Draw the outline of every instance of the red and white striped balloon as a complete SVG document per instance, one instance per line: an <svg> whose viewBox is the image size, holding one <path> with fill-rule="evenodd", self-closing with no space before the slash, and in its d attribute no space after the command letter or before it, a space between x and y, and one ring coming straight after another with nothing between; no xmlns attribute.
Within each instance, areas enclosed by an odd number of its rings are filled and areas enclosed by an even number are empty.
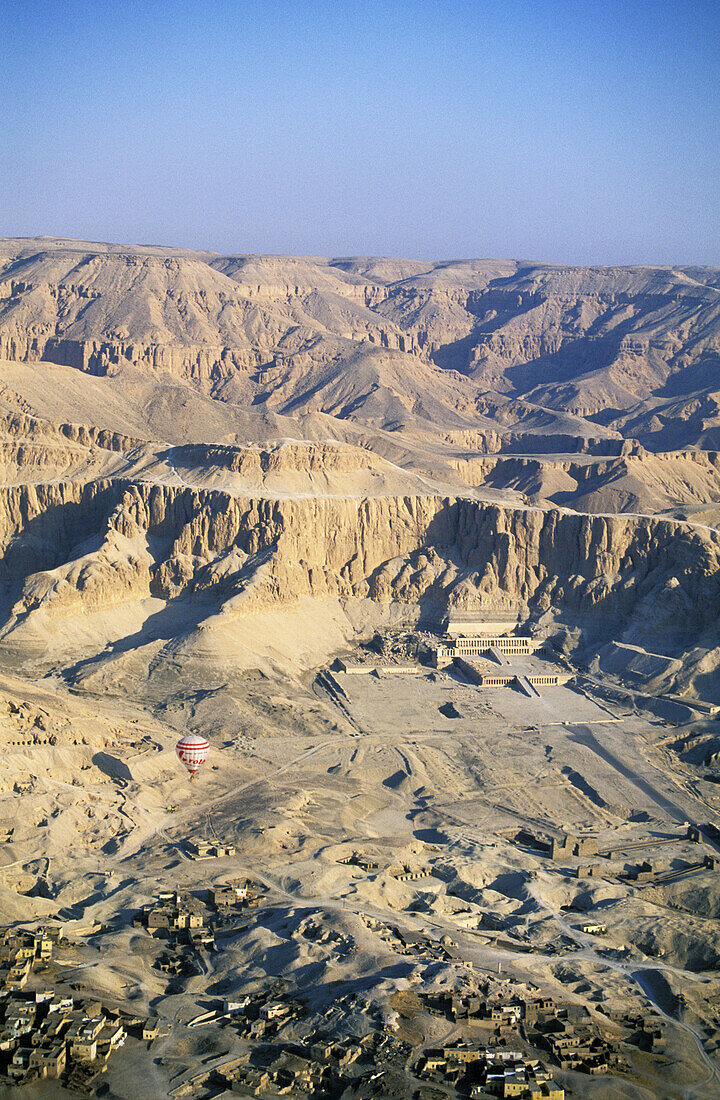
<svg viewBox="0 0 720 1100"><path fill-rule="evenodd" d="M183 737L176 745L176 754L190 774L191 780L209 756L209 742L199 735L191 734Z"/></svg>

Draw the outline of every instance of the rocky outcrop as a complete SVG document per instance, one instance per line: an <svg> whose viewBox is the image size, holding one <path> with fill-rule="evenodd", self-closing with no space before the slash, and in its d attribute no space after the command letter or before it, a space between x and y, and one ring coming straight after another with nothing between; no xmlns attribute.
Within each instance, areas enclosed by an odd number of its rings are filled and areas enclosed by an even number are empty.
<svg viewBox="0 0 720 1100"><path fill-rule="evenodd" d="M469 485L514 493L521 503L553 503L589 513L615 513L632 512L650 515L673 510L681 516L684 510L693 515L698 510L708 515L720 500L720 455L713 451L678 451L656 454L649 453L636 443L624 442L621 455L596 461L499 455L475 456L448 460L458 476Z"/></svg>
<svg viewBox="0 0 720 1100"><path fill-rule="evenodd" d="M259 478L268 473L294 473L301 471L306 474L323 473L351 473L360 468L370 468L383 462L370 453L360 448L327 443L295 442L286 442L272 447L232 447L215 445L195 444L177 446L172 449L173 465L209 467L221 468L248 478Z"/></svg>
<svg viewBox="0 0 720 1100"><path fill-rule="evenodd" d="M221 344L207 345L131 342L101 339L59 339L52 335L28 336L0 333L0 358L23 361L36 359L71 367L96 375L112 374L124 367L170 373L201 384L218 383L232 376L235 372L256 369L268 358L266 351L232 348Z"/></svg>
<svg viewBox="0 0 720 1100"><path fill-rule="evenodd" d="M16 414L0 418L0 434L31 444L46 445L59 444L63 445L70 444L85 448L95 447L114 452L128 451L142 445L146 441L126 436L120 433L83 424L63 423L55 423L28 415ZM0 397L4 394L0 388Z"/></svg>

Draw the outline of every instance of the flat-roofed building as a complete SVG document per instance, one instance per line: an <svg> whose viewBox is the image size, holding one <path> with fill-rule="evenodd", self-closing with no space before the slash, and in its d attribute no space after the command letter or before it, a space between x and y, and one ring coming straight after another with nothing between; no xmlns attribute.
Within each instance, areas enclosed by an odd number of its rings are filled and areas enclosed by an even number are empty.
<svg viewBox="0 0 720 1100"><path fill-rule="evenodd" d="M471 1047L460 1046L456 1047L447 1047L443 1048L443 1054L447 1062L459 1062L466 1064L477 1062L484 1056L485 1050L483 1047Z"/></svg>
<svg viewBox="0 0 720 1100"><path fill-rule="evenodd" d="M267 1021L277 1019L290 1013L291 1009L286 1003L279 1001L275 1001L267 1003L260 1008L260 1018Z"/></svg>
<svg viewBox="0 0 720 1100"><path fill-rule="evenodd" d="M30 1056L28 1068L42 1078L59 1079L65 1070L67 1059L67 1049L64 1041L48 1047L41 1047L34 1050Z"/></svg>
<svg viewBox="0 0 720 1100"><path fill-rule="evenodd" d="M120 1047L124 1044L126 1033L123 1024L119 1021L114 1021L110 1022L106 1022L97 1036L97 1048L100 1055L107 1057L116 1049Z"/></svg>
<svg viewBox="0 0 720 1100"><path fill-rule="evenodd" d="M73 1057L87 1061L94 1061L97 1056L98 1038L106 1022L105 1016L101 1015L96 1017L83 1017L72 1025L68 1034L68 1040L70 1048L70 1052Z"/></svg>
<svg viewBox="0 0 720 1100"><path fill-rule="evenodd" d="M53 950L53 942L49 935L44 932L39 932L34 937L34 954L35 958L47 961L51 958Z"/></svg>
<svg viewBox="0 0 720 1100"><path fill-rule="evenodd" d="M24 1077L28 1071L31 1057L34 1052L33 1048L29 1046L19 1046L14 1050L11 1062L7 1067L7 1071L8 1076L17 1079Z"/></svg>
<svg viewBox="0 0 720 1100"><path fill-rule="evenodd" d="M157 1037L159 1028L158 1018L152 1017L146 1019L142 1025L141 1036L144 1041L152 1041Z"/></svg>

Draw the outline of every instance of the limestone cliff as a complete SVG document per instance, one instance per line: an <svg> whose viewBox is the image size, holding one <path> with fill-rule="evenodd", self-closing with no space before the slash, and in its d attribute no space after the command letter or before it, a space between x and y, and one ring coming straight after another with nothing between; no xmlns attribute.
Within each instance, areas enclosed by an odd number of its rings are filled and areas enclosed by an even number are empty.
<svg viewBox="0 0 720 1100"><path fill-rule="evenodd" d="M7 488L0 491L0 552L10 628L41 607L45 612L75 607L90 610L151 596L162 598L212 596L212 611L243 612L287 605L301 597L335 598L348 602L368 598L380 604L405 603L410 613L455 604L524 604L537 613L553 607L566 613L582 613L611 629L632 620L638 630L650 623L670 640L701 632L716 622L720 611L720 534L674 522L637 517L593 517L553 510L516 509L469 500L427 496L366 498L251 499L223 493L113 480L81 487L75 483Z"/></svg>

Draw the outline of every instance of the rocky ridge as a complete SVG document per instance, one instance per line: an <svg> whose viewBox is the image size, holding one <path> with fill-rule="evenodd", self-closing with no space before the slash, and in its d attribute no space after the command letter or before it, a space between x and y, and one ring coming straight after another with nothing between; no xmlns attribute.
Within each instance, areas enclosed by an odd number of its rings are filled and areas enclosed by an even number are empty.
<svg viewBox="0 0 720 1100"><path fill-rule="evenodd" d="M715 268L574 268L514 261L458 261L424 264L366 259L230 256L37 239L0 244L0 355L13 360L44 359L103 376L129 369L172 374L224 401L258 404L284 415L310 410L388 428L483 430L487 418L521 434L540 435L572 425L571 435L634 436L653 449L682 445L717 446L719 425L720 279Z"/></svg>

